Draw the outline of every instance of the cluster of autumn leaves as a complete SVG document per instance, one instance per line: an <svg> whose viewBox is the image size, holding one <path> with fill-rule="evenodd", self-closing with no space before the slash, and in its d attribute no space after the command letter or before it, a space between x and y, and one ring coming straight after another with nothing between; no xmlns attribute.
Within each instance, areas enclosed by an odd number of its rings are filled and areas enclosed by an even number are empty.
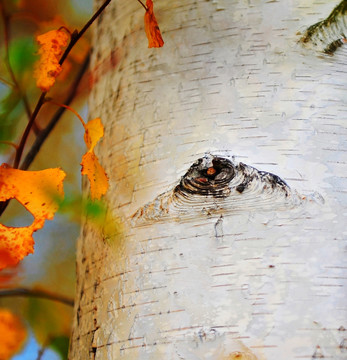
<svg viewBox="0 0 347 360"><path fill-rule="evenodd" d="M15 169L3 164L0 168L0 201L15 199L21 203L34 217L33 223L26 227L8 227L0 224L0 270L6 267L15 265L27 255L33 252L34 241L32 236L34 232L43 227L46 219L52 219L58 208L58 204L64 195L63 188L63 181L66 175L64 171L59 168L49 169L38 171L26 171ZM68 44L68 36L63 29L50 31L36 38L40 46L39 52L40 58L35 73L37 80L37 85L43 92L47 92L54 84L56 78L62 70L58 60L62 53L62 48ZM104 129L100 119L91 120L87 124L80 118L85 130L84 139L88 149L82 160L82 174L87 175L91 185L91 199L99 199L106 193L108 186L107 176L94 152L95 146L104 133Z"/></svg>
<svg viewBox="0 0 347 360"><path fill-rule="evenodd" d="M44 226L45 220L49 220L53 218L55 213L58 209L58 204L64 195L63 188L63 181L66 175L64 171L59 168L47 169L39 171L26 171L14 169L4 164L0 168L0 201L5 201L11 199L15 199L21 203L34 217L33 223L26 227L10 227L0 224L0 269L17 264L21 260L28 254L33 252L34 241L32 236L34 232L40 229ZM85 124L85 133L84 137L88 150L82 159L82 174L87 175L91 185L91 199L99 199L106 193L108 186L108 181L106 173L100 164L97 157L94 152L94 147L102 136L104 130L100 119L94 119Z"/></svg>
<svg viewBox="0 0 347 360"><path fill-rule="evenodd" d="M43 227L46 220L52 219L64 196L63 183L66 174L61 168L54 168L37 171L26 171L15 168L3 163L0 167L0 202L5 202L14 198L20 203L33 215L34 219L31 225L24 227L10 227L0 224L0 270L10 266L14 266L26 256L34 251L34 244L33 233ZM61 72L62 68L59 62L65 47L69 45L70 33L66 28L60 28L35 37L40 47L38 51L40 58L37 63L34 75L37 87L44 93L48 92L54 84L57 77ZM87 175L90 185L90 196L92 200L99 199L106 194L108 187L108 178L94 151L95 147L104 134L104 128L100 118L93 119L87 123L70 107L62 105L75 113L81 122L85 130L84 139L87 149L81 160L81 175ZM21 346L26 336L26 332L18 318L6 309L0 309L0 333L2 337L0 349L0 360L10 358ZM153 0L146 0L146 6L140 1L146 10L144 20L146 33L148 40L148 47L162 47L164 43L153 10Z"/></svg>

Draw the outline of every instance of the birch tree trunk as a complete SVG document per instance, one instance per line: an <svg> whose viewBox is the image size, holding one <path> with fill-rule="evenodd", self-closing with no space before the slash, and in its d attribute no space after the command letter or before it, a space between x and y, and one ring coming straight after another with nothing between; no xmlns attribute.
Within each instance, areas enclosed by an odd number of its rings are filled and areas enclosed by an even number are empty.
<svg viewBox="0 0 347 360"><path fill-rule="evenodd" d="M346 316L346 163L346 49L342 46L332 55L321 54L319 46L306 47L297 42L307 27L327 17L337 3L308 0L279 1L241 0L194 1L190 0L155 0L154 8L165 42L163 49L148 49L143 26L143 8L135 1L116 1L111 3L95 28L92 66L93 88L90 98L90 118L101 117L106 127L104 140L98 148L98 154L109 175L111 187L107 196L112 222L107 221L101 234L87 218L78 244L76 313L71 341L70 359L265 359L269 360L327 358L345 360L347 352Z"/></svg>

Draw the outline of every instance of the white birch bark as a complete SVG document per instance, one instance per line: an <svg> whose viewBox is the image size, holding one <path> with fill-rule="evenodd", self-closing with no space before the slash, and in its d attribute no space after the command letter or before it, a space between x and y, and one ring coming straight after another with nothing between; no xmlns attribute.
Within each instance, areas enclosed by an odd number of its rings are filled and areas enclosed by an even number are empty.
<svg viewBox="0 0 347 360"><path fill-rule="evenodd" d="M116 231L110 231L110 223L105 226L103 238L87 220L78 246L76 314L71 341L70 359L268 359L309 359L316 358L345 359L347 354L346 315L346 185L347 180L346 103L346 48L342 47L331 57L296 43L307 27L329 15L336 2L235 0L194 1L190 0L155 0L154 8L165 42L163 49L148 49L143 26L143 8L135 1L113 1L95 28L93 62L93 88L90 98L91 118L101 116L106 128L104 140L97 151L110 177L110 190L107 197L111 214L120 219ZM285 180L299 200L294 204L257 192L257 182L242 192L233 192L225 199L196 197L168 209L168 215L153 206L129 221L134 213L162 193L172 191L193 162L209 153L229 158L235 164L242 162L260 170L272 172Z"/></svg>

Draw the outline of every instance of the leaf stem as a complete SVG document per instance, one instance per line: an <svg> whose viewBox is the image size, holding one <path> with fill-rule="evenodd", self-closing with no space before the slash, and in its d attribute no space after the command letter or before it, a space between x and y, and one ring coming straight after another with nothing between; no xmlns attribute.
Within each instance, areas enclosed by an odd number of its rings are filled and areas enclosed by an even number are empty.
<svg viewBox="0 0 347 360"><path fill-rule="evenodd" d="M83 126L84 128L86 125L86 124L83 119L76 110L71 107L67 105L62 104L62 103L55 102L55 101L50 99L50 100L46 101L56 105L67 109L73 113L79 119Z"/></svg>
<svg viewBox="0 0 347 360"><path fill-rule="evenodd" d="M144 3L140 0L137 1L143 6L146 11L148 11L148 9Z"/></svg>
<svg viewBox="0 0 347 360"><path fill-rule="evenodd" d="M74 304L74 300L70 298L63 295L52 293L45 290L32 289L24 288L14 288L10 289L6 289L0 290L0 297L11 297L15 296L24 297L36 297L50 300L59 302L69 306L73 306Z"/></svg>
<svg viewBox="0 0 347 360"><path fill-rule="evenodd" d="M17 151L18 146L14 143L9 141L4 140L0 140L0 143L3 144L8 145L14 147Z"/></svg>

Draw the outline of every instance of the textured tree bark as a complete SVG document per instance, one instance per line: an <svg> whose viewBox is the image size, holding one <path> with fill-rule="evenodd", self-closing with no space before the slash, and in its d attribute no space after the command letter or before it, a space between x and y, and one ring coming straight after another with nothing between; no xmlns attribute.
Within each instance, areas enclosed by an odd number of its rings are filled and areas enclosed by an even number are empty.
<svg viewBox="0 0 347 360"><path fill-rule="evenodd" d="M85 222L78 246L76 313L71 341L70 359L280 359L345 358L347 349L346 320L346 266L344 259L346 232L346 49L342 46L331 56L303 46L297 41L309 26L327 17L336 4L310 1L230 1L155 0L154 9L165 43L163 49L148 49L143 26L143 8L135 1L113 1L95 27L92 65L93 89L90 98L91 118L101 116L106 128L104 140L98 148L98 154L110 177L110 189L107 199L114 223L106 222L102 233L98 232L89 219Z"/></svg>

